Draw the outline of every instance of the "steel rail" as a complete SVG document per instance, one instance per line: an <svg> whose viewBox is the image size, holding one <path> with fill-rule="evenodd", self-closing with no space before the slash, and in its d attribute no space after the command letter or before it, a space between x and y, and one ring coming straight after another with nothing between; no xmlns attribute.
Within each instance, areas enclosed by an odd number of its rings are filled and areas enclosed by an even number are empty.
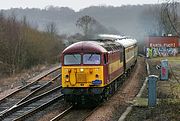
<svg viewBox="0 0 180 121"><path fill-rule="evenodd" d="M37 88L37 89L32 92L27 91L29 92L25 91L30 88L30 86L38 81L44 77L39 78L33 82L27 85L26 85L18 90L12 93L5 97L1 100L0 101L1 110L0 115L7 111L10 108L14 106L12 105L17 105L28 99L28 98L37 92L48 86L48 85L52 83L52 81L53 81L58 78L61 74L59 74L50 81ZM17 94L22 92L22 91L26 92L24 93L25 97L24 98L22 97L19 98L14 96L16 95L17 95ZM52 69L52 71L48 73L50 74L60 69L60 67L56 67L58 68ZM46 72L45 76L49 75ZM25 95L27 92L27 96ZM8 101L9 100L11 101Z"/></svg>
<svg viewBox="0 0 180 121"><path fill-rule="evenodd" d="M48 95L50 94L55 92L56 91L57 91L63 87L59 86L49 91L42 94L31 99L21 103L19 105L15 105L11 108L4 112L0 115L0 119L3 119L7 117L13 113L17 112L18 110L22 109L26 106L34 103L37 104L35 102L42 99L43 98ZM48 100L49 100L49 96L48 96ZM44 98L43 100L45 100ZM54 94L53 95L54 97Z"/></svg>
<svg viewBox="0 0 180 121"><path fill-rule="evenodd" d="M17 103L14 105L19 105L21 103L25 101L31 96L40 90L41 90L46 87L52 84L52 82L61 76L61 74L58 74L58 75L49 81L39 88L37 88L37 89L33 91L25 97L22 99Z"/></svg>
<svg viewBox="0 0 180 121"><path fill-rule="evenodd" d="M57 116L50 120L51 121L59 121L61 119L73 109L73 106L70 106L70 107L61 113L57 115Z"/></svg>
<svg viewBox="0 0 180 121"><path fill-rule="evenodd" d="M44 109L53 104L57 102L64 97L62 96L64 95L61 95L55 98L40 106L31 111L30 111L23 115L13 120L14 121L20 121L24 120L34 114Z"/></svg>
<svg viewBox="0 0 180 121"><path fill-rule="evenodd" d="M61 66L56 66L58 67L54 67L51 71L48 70L43 73L45 74L41 74L34 77L28 80L30 82L32 82L28 84L19 88L19 89L14 91L6 96L4 98L0 99L0 104L5 100L11 96L17 93L22 90L27 88L33 84L40 80L46 76L56 71L57 70L61 69Z"/></svg>

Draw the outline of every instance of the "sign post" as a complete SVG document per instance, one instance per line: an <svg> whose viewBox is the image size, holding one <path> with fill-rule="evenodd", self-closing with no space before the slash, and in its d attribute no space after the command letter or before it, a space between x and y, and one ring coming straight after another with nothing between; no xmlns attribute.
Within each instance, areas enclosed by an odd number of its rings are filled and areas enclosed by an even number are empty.
<svg viewBox="0 0 180 121"><path fill-rule="evenodd" d="M154 107L156 104L156 81L158 80L158 76L154 75L149 75L148 80L148 106L150 107Z"/></svg>

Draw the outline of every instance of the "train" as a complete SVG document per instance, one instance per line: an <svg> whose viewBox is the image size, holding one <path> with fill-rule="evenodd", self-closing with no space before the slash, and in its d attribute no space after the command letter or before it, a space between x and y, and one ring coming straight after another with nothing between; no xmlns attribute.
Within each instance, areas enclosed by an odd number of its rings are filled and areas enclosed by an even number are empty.
<svg viewBox="0 0 180 121"><path fill-rule="evenodd" d="M84 41L77 42L69 46L63 50L61 58L62 65L61 69L62 73L62 88L61 92L64 96L66 101L74 104L95 103L101 102L108 99L112 95L115 93L118 88L129 74L132 69L135 65L137 60L138 52L137 40L129 37L117 35L104 34L100 34L92 39Z"/></svg>

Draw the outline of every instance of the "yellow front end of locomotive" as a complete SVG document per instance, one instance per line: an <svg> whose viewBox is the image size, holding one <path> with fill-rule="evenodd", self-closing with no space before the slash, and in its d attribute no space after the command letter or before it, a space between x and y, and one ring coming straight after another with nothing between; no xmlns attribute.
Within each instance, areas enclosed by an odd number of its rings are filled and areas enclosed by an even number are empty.
<svg viewBox="0 0 180 121"><path fill-rule="evenodd" d="M62 87L103 87L104 85L103 70L103 66L63 66L62 69Z"/></svg>

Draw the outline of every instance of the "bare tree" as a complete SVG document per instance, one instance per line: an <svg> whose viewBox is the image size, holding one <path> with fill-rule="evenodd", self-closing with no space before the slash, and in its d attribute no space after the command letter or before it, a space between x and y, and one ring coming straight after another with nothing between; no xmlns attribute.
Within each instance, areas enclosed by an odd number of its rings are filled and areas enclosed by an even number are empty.
<svg viewBox="0 0 180 121"><path fill-rule="evenodd" d="M172 2L169 0L165 3L163 5L162 3L161 12L161 19L165 32L165 34L169 34L170 33L174 35L180 35L180 32L178 27L178 23L177 8L177 2L175 2L175 0L172 1Z"/></svg>
<svg viewBox="0 0 180 121"><path fill-rule="evenodd" d="M83 16L76 21L76 26L80 27L83 31L85 38L87 38L89 33L92 26L93 25L97 22L96 21L94 18L87 15L86 15L84 16Z"/></svg>
<svg viewBox="0 0 180 121"><path fill-rule="evenodd" d="M46 28L46 32L47 32L54 36L55 35L57 34L57 30L56 25L54 22L50 22L52 23L47 24Z"/></svg>

